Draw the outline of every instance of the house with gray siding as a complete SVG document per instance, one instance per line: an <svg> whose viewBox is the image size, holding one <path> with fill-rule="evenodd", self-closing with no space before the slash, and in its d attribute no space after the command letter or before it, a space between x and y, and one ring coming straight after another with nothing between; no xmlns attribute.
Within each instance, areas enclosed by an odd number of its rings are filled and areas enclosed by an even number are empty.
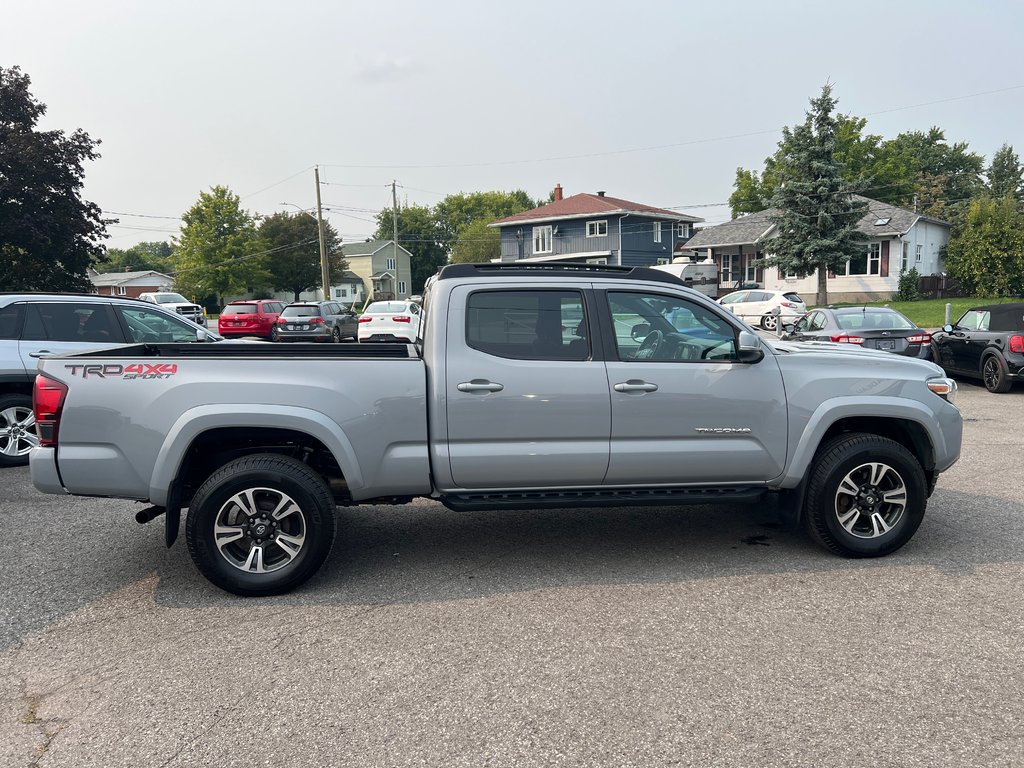
<svg viewBox="0 0 1024 768"><path fill-rule="evenodd" d="M922 275L941 274L943 269L942 250L950 238L951 225L947 222L865 197L854 196L868 205L868 209L856 226L867 239L864 254L847 262L844 269L828 275L829 299L838 302L852 302L886 300L897 292L900 272L914 268ZM774 208L743 216L726 223L698 231L686 246L696 252L698 259L710 258L718 265L720 292L725 293L745 283L755 283L767 290L791 291L813 296L817 289L817 273L802 277L782 273L775 267L762 267L758 262L771 254L771 241L776 235L776 228L770 219L780 213Z"/></svg>
<svg viewBox="0 0 1024 768"><path fill-rule="evenodd" d="M630 266L649 266L668 263L683 251L692 234L692 225L704 219L675 211L654 207L608 196L603 190L595 194L583 193L564 198L561 184L555 186L553 201L546 205L495 221L488 226L499 229L501 240L500 262L575 261Z"/></svg>

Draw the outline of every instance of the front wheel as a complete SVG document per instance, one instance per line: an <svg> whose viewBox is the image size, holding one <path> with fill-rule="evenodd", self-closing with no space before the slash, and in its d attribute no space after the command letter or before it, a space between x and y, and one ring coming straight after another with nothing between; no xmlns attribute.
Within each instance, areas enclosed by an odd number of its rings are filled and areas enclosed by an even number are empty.
<svg viewBox="0 0 1024 768"><path fill-rule="evenodd" d="M1002 360L995 354L990 354L985 360L982 365L982 376L984 384L987 390L994 393L1007 393L1010 389L1013 383L1008 378L1006 368Z"/></svg>
<svg viewBox="0 0 1024 768"><path fill-rule="evenodd" d="M331 340L335 343L341 343L342 339L342 335L340 329L336 326L332 331L332 335Z"/></svg>
<svg viewBox="0 0 1024 768"><path fill-rule="evenodd" d="M224 590L244 596L259 596L280 594L295 588L313 575L326 559L332 547L335 533L335 503L323 478L297 459L273 454L257 454L232 461L213 474L198 490L189 508L186 524L186 539L192 559L206 578Z"/></svg>
<svg viewBox="0 0 1024 768"><path fill-rule="evenodd" d="M279 341L279 332L276 324L271 327L269 338L270 342L275 343Z"/></svg>
<svg viewBox="0 0 1024 768"><path fill-rule="evenodd" d="M30 450L39 444L35 429L35 421L31 396L26 395L13 394L0 397L0 467L24 465L28 463Z"/></svg>
<svg viewBox="0 0 1024 768"><path fill-rule="evenodd" d="M857 558L884 556L897 550L910 540L923 520L928 492L924 472L917 460L905 447L890 439L870 434L853 433L838 436L820 449L811 471L805 505L804 523L810 537L839 556Z"/></svg>

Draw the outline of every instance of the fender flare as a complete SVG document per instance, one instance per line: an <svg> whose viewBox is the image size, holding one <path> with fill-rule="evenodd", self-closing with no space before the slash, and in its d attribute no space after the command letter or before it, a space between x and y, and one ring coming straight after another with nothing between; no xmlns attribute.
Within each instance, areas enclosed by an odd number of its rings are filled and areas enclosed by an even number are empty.
<svg viewBox="0 0 1024 768"><path fill-rule="evenodd" d="M265 404L217 404L197 406L182 413L168 431L159 451L150 483L150 500L154 505L166 506L172 482L177 478L184 456L195 439L205 432L215 429L229 427L281 428L305 433L319 440L330 450L342 471L350 488L357 489L363 486L363 478L353 446L339 426L321 412L302 407Z"/></svg>

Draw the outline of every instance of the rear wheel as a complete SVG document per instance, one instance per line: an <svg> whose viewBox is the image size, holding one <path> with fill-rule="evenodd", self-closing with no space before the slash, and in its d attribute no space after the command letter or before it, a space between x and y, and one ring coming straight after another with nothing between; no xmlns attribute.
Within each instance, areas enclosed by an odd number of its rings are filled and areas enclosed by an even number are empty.
<svg viewBox="0 0 1024 768"><path fill-rule="evenodd" d="M839 555L854 558L883 556L895 551L911 539L923 520L928 492L924 472L917 460L905 447L890 439L868 434L854 433L837 437L822 447L812 468L805 502L804 523L809 535L819 543Z"/></svg>
<svg viewBox="0 0 1024 768"><path fill-rule="evenodd" d="M341 330L337 327L335 327L332 332L332 342L336 343L340 343L342 341L342 337Z"/></svg>
<svg viewBox="0 0 1024 768"><path fill-rule="evenodd" d="M984 384L987 390L994 393L1007 393L1010 389L1013 383L1009 380L1005 365L998 355L994 354L990 354L982 364L982 376Z"/></svg>
<svg viewBox="0 0 1024 768"><path fill-rule="evenodd" d="M29 451L39 444L35 429L35 421L31 396L19 394L0 396L0 466L17 466L27 464Z"/></svg>
<svg viewBox="0 0 1024 768"><path fill-rule="evenodd" d="M770 331L776 330L778 326L778 315L768 314L762 316L760 323L762 329Z"/></svg>
<svg viewBox="0 0 1024 768"><path fill-rule="evenodd" d="M259 596L285 593L303 583L319 569L331 550L335 533L335 505L330 491L320 475L295 459L274 454L259 454L232 461L213 474L198 490L189 508L186 524L186 538L192 559L206 578L224 590L246 596Z"/></svg>

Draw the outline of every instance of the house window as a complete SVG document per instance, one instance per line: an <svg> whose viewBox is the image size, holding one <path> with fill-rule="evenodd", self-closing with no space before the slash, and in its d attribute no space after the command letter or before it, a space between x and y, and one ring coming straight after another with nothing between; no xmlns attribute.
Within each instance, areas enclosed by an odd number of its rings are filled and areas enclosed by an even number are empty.
<svg viewBox="0 0 1024 768"><path fill-rule="evenodd" d="M677 223L677 237L681 239L689 239L691 236L690 223Z"/></svg>
<svg viewBox="0 0 1024 768"><path fill-rule="evenodd" d="M536 254L552 252L552 225L533 227L533 252Z"/></svg>
<svg viewBox="0 0 1024 768"><path fill-rule="evenodd" d="M653 238L654 242L662 242L662 226L661 222L653 222Z"/></svg>
<svg viewBox="0 0 1024 768"><path fill-rule="evenodd" d="M872 242L869 247L868 260L868 274L875 275L880 275L880 266L881 244L877 242Z"/></svg>
<svg viewBox="0 0 1024 768"><path fill-rule="evenodd" d="M923 246L919 243L916 247L916 252L915 261L919 264L922 260L922 254Z"/></svg>
<svg viewBox="0 0 1024 768"><path fill-rule="evenodd" d="M739 258L739 254L728 254L722 256L722 264L720 282L727 283L738 280L740 267Z"/></svg>
<svg viewBox="0 0 1024 768"><path fill-rule="evenodd" d="M119 286L118 289L118 295L122 295L122 296L127 294L127 291L125 286Z"/></svg>
<svg viewBox="0 0 1024 768"><path fill-rule="evenodd" d="M847 263L846 275L850 276L867 275L876 275L880 274L880 243L875 242L870 244L868 252L862 255L852 258Z"/></svg>
<svg viewBox="0 0 1024 768"><path fill-rule="evenodd" d="M396 270L396 259L392 257L386 259L386 269L391 270Z"/></svg>
<svg viewBox="0 0 1024 768"><path fill-rule="evenodd" d="M587 221L586 237L598 237L607 236L608 230L607 220L602 220L598 221Z"/></svg>
<svg viewBox="0 0 1024 768"><path fill-rule="evenodd" d="M671 260L667 257L658 257L656 260L657 265L664 265L669 264Z"/></svg>
<svg viewBox="0 0 1024 768"><path fill-rule="evenodd" d="M756 282L756 273L757 269L754 263L754 258L751 258L748 262L745 269L745 278L744 278L746 282Z"/></svg>
<svg viewBox="0 0 1024 768"><path fill-rule="evenodd" d="M335 298L347 298L347 289L341 288L335 288Z"/></svg>
<svg viewBox="0 0 1024 768"><path fill-rule="evenodd" d="M901 271L905 271L908 269L909 249L909 243L904 241L902 244L902 252Z"/></svg>
<svg viewBox="0 0 1024 768"><path fill-rule="evenodd" d="M398 293L402 295L407 294L406 285L406 281L398 281Z"/></svg>

